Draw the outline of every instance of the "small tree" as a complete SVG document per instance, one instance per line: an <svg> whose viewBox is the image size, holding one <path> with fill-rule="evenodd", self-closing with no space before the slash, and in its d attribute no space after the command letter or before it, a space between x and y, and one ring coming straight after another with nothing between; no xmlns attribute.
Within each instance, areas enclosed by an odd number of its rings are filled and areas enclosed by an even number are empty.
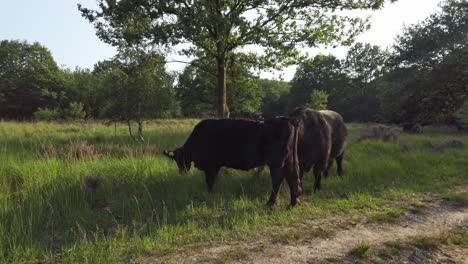
<svg viewBox="0 0 468 264"><path fill-rule="evenodd" d="M172 76L165 71L165 62L163 57L157 53L153 52L146 52L136 49L130 49L122 52L111 61L105 61L96 66L95 73L100 76L102 89L101 97L102 95L104 104L102 116L109 119L113 122L122 121L126 122L129 128L129 132L130 136L138 141L144 141L143 133L143 123L150 118L165 117L169 115L177 106L172 85L173 81ZM132 122L136 123L138 127L138 137L133 137L132 126Z"/></svg>
<svg viewBox="0 0 468 264"><path fill-rule="evenodd" d="M328 99L328 95L326 92L319 90L313 90L310 96L310 102L307 106L315 110L323 110L327 109Z"/></svg>

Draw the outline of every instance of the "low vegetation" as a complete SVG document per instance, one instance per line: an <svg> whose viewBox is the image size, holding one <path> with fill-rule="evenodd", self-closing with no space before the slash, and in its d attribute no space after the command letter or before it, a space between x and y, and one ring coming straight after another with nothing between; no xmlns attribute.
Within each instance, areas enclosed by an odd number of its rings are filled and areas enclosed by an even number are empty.
<svg viewBox="0 0 468 264"><path fill-rule="evenodd" d="M305 175L305 194L300 205L292 209L287 209L289 197L287 188L283 188L276 207L271 210L264 209L264 203L271 189L268 169L257 176L253 171L222 170L213 193L206 193L203 173L195 169L187 175L179 175L177 166L162 155L161 150L174 148L184 142L197 120L155 120L146 125L146 143L139 143L129 138L126 126L105 126L98 123L76 124L0 122L0 250L0 262L22 263L27 262L63 262L96 263L126 262L144 254L160 256L180 249L239 240L264 238L281 243L287 243L302 236L300 230L310 235L325 237L333 233L333 226L314 226L322 219L329 217L342 217L360 223L368 221L385 222L392 221L409 210L415 210L423 206L414 202L411 198L424 192L438 192L451 201L462 201L446 191L453 187L468 183L467 147L449 148L441 152L430 151L427 146L455 137L468 144L468 135L433 131L429 133L404 135L416 147L412 152L403 151L397 142L374 139L358 142L359 131L366 127L352 123L344 163L345 175L340 179L333 168L330 176L322 180L322 192L312 193L313 175ZM247 256L242 252L234 251L225 257L231 259L243 259ZM455 243L466 245L466 232L451 239Z"/></svg>
<svg viewBox="0 0 468 264"><path fill-rule="evenodd" d="M368 252L371 247L370 245L366 243L361 242L357 245L349 252L351 256L353 256L359 258L364 258Z"/></svg>

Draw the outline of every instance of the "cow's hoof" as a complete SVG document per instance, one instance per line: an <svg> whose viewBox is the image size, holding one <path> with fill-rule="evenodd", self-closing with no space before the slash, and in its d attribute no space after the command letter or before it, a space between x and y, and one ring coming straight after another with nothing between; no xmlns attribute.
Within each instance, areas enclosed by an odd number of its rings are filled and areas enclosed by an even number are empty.
<svg viewBox="0 0 468 264"><path fill-rule="evenodd" d="M288 207L288 209L291 209L299 204L300 204L300 200L299 199L295 199L294 201L293 199Z"/></svg>
<svg viewBox="0 0 468 264"><path fill-rule="evenodd" d="M268 201L265 205L265 209L271 210L275 204L275 202Z"/></svg>

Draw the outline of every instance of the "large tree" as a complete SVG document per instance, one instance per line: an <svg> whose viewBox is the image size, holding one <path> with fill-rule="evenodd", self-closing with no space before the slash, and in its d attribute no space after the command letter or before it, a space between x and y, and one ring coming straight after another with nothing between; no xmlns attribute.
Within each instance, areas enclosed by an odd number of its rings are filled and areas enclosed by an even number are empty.
<svg viewBox="0 0 468 264"><path fill-rule="evenodd" d="M0 42L0 118L27 119L31 118L38 107L43 106L48 104L49 98L56 98L61 95L59 91L63 83L61 72L48 49L36 42L31 44L24 41L8 40L4 40Z"/></svg>
<svg viewBox="0 0 468 264"><path fill-rule="evenodd" d="M382 51L379 47L368 44L356 43L348 52L345 60L343 64L345 72L350 80L347 85L347 89L346 93L349 109L346 110L352 118L352 120L362 122L377 121L379 106L379 101L377 89L376 80L388 71L387 64L389 55L386 51Z"/></svg>
<svg viewBox="0 0 468 264"><path fill-rule="evenodd" d="M334 12L339 11L370 9L378 9L383 6L384 0L336 0L332 1L316 0L255 0L251 1L237 0L176 0L172 1L160 0L97 0L99 6L97 10L88 9L79 5L78 7L84 17L94 24L98 36L106 42L116 46L128 46L146 44L164 44L170 46L186 43L182 48L182 53L190 57L201 49L215 61L217 66L217 93L216 108L218 117L228 117L226 78L232 52L250 45L260 47L263 51L252 57L257 65L272 66L296 62L300 48L305 46L312 47L322 44L329 45L348 44L367 27L369 20L353 16L347 16L345 12Z"/></svg>
<svg viewBox="0 0 468 264"><path fill-rule="evenodd" d="M419 23L405 27L402 34L398 35L396 43L392 46L395 52L395 62L397 66L406 67L416 67L419 69L433 69L438 64L443 61L445 57L455 52L459 52L468 47L468 2L465 0L446 0L441 3L441 11L435 13L423 21Z"/></svg>
<svg viewBox="0 0 468 264"><path fill-rule="evenodd" d="M394 46L394 71L385 79L390 82L388 87L395 90L387 91L395 95L399 95L398 99L402 102L403 122L410 122L426 124L431 123L451 123L455 121L454 113L461 107L468 97L468 2L461 0L447 0L442 2L440 11L433 14L422 22L406 27L403 32L398 38ZM401 75L405 76L405 82L400 79ZM411 75L401 73L404 72L411 72Z"/></svg>
<svg viewBox="0 0 468 264"><path fill-rule="evenodd" d="M178 97L181 103L183 115L189 117L211 117L215 116L215 112L212 106L216 103L216 62L201 53L196 61L204 62L203 68L192 65L187 66L179 77L176 88ZM228 94L227 101L230 105L230 110L233 116L242 116L248 114L257 114L261 111L261 107L263 92L259 85L257 77L250 73L248 65L242 58L243 56L240 54L231 60L231 66L227 72L228 79L226 85Z"/></svg>

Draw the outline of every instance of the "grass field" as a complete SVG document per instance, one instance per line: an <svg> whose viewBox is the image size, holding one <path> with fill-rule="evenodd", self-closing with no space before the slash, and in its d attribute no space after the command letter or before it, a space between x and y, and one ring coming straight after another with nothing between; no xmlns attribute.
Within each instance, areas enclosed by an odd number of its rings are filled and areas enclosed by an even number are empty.
<svg viewBox="0 0 468 264"><path fill-rule="evenodd" d="M146 144L140 144L129 139L126 126L109 127L96 123L82 125L74 124L0 122L0 262L22 263L26 262L103 263L127 262L145 254L162 255L182 248L269 236L274 240L289 240L301 235L295 229L296 225L332 215L344 215L355 214L374 221L390 221L409 209L409 204L404 202L406 197L423 192L436 192L451 198L447 190L455 186L468 183L468 136L456 133L432 131L421 135L404 135L406 139L417 147L412 151L404 151L398 143L375 140L356 142L358 132L364 125L351 124L344 164L345 176L339 179L334 172L322 182L322 192L312 193L313 175L305 175L305 196L301 204L290 210L286 209L289 202L288 188L283 187L276 207L272 210L263 209L271 188L268 170L264 170L260 176L251 171L223 170L212 194L207 193L202 172L194 169L187 175L179 175L176 165L161 154L163 149L172 149L184 142L197 120L152 121L145 128ZM440 152L431 151L429 146L448 138L458 138L465 142L465 147L445 150ZM89 182L98 178L96 186Z"/></svg>

